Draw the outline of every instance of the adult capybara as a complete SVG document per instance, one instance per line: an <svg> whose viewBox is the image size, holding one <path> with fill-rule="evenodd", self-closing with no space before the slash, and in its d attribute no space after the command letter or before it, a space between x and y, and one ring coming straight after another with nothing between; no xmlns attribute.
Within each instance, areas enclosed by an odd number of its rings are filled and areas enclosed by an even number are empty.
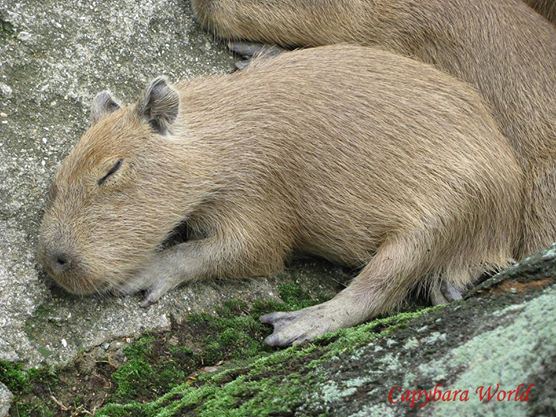
<svg viewBox="0 0 556 417"><path fill-rule="evenodd" d="M420 60L471 84L479 91L489 106L501 130L511 142L527 175L527 197L524 202L530 207L523 214L524 240L518 258L556 241L556 28L521 0L349 0L323 1L297 0L192 0L193 9L202 25L222 38L273 43L287 47L308 47L346 42L354 44L377 46Z"/></svg>

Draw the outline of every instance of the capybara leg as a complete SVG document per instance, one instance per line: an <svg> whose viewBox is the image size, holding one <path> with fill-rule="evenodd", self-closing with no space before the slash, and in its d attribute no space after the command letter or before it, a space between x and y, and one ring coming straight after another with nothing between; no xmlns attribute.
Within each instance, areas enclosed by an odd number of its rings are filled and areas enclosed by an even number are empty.
<svg viewBox="0 0 556 417"><path fill-rule="evenodd" d="M293 344L298 344L315 338L330 331L352 326L364 321L368 315L365 307L361 305L353 305L357 301L347 296L340 296L341 292L337 297L327 302L300 310L291 312L276 312L265 315L260 318L261 322L272 325L274 329L273 333L265 339L265 343L271 346L285 346Z"/></svg>
<svg viewBox="0 0 556 417"><path fill-rule="evenodd" d="M260 43L246 42L229 42L228 47L231 51L241 56L243 59L235 63L236 68L240 70L244 69L252 63L252 59L257 59L257 60L274 57L288 50L273 45L269 45Z"/></svg>
<svg viewBox="0 0 556 417"><path fill-rule="evenodd" d="M555 242L556 230L556 192L556 164L548 164L540 165L533 168L530 174L532 183L527 189L528 194L525 199L526 202L524 222L524 235L522 247L517 260L533 254L545 247Z"/></svg>
<svg viewBox="0 0 556 417"><path fill-rule="evenodd" d="M344 37L336 34L344 28L347 33L353 32L352 26L362 14L361 11L373 2L365 2L365 7L357 7L357 2L346 3L333 1L317 2L302 0L271 1L249 0L192 0L192 7L198 22L206 29L222 39L245 40L285 46L315 46L336 43L350 40L353 36Z"/></svg>
<svg viewBox="0 0 556 417"><path fill-rule="evenodd" d="M160 253L142 270L116 290L125 294L146 290L146 295L142 305L146 306L155 302L164 294L184 282L202 279L224 277L265 276L279 271L283 265L283 257L288 249L277 245L271 246L261 238L254 236L246 241L247 231L243 235L236 233L230 233L226 239L218 238L209 238L178 244Z"/></svg>
<svg viewBox="0 0 556 417"><path fill-rule="evenodd" d="M361 323L379 314L391 311L403 303L408 293L426 270L428 259L424 258L419 248L428 247L413 242L400 240L394 243L386 243L381 246L375 256L347 288L325 303L293 312L276 312L261 317L261 322L274 325L274 332L264 340L270 346L281 346L300 343L317 337L325 333Z"/></svg>
<svg viewBox="0 0 556 417"><path fill-rule="evenodd" d="M139 291L148 290L142 305L145 306L155 302L164 294L183 282L199 278L203 273L202 268L202 261L199 257L204 250L202 244L185 242L172 247L156 255L152 261L142 270L129 280L125 282L115 290L122 294L132 294Z"/></svg>

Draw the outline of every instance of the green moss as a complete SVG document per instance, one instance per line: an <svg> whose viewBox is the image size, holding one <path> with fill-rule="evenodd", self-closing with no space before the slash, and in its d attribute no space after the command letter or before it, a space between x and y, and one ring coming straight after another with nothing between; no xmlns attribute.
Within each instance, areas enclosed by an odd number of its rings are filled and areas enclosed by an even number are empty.
<svg viewBox="0 0 556 417"><path fill-rule="evenodd" d="M49 390L51 386L56 383L57 376L54 370L50 368L32 369L24 369L22 364L4 361L0 361L0 382L7 386L10 391L14 394L13 406L15 415L22 417L47 417L54 416L56 408L54 404L49 399L45 400L42 395L44 391ZM23 403L19 400L24 396L29 396L33 400Z"/></svg>
<svg viewBox="0 0 556 417"><path fill-rule="evenodd" d="M38 383L47 384L52 382L56 379L56 374L54 370L50 368L32 369L24 369L20 363L9 362L0 360L0 381L9 388L12 393L16 394L25 394L31 392L33 385Z"/></svg>
<svg viewBox="0 0 556 417"><path fill-rule="evenodd" d="M191 317L189 323L195 329L199 329L199 334L203 335L201 339L202 350L199 354L201 363L206 364L214 364L226 358L236 358L256 355L264 349L261 339L265 331L263 325L258 322L256 318L250 315L242 315L234 317L223 315L212 316L204 314L200 314Z"/></svg>
<svg viewBox="0 0 556 417"><path fill-rule="evenodd" d="M259 316L268 312L294 310L324 301L325 296L310 296L295 283L287 282L279 286L281 300L258 300L251 304L236 300L227 302L217 308L215 314L193 314L182 324L173 323L171 332L144 335L122 350L127 360L119 368L101 367L96 371L106 376L112 389L107 392L108 398L99 415L112 416L164 416L183 415L188 409L201 416L286 415L300 406L305 394L320 380L321 365L343 352L352 351L376 338L403 326L410 320L430 310L402 314L324 336L313 343L300 347L278 350L263 345L264 338L271 331L269 326L260 323ZM32 373L12 364L4 364L3 377L11 382L8 386L17 392L30 394L33 390ZM47 416L51 405L45 400L33 402L28 395L19 409L20 415ZM75 403L75 409L87 401L87 392L80 392L82 400L75 400L75 395L62 386L42 384L41 389L65 394L66 404ZM69 375L78 385L80 376L66 369L64 375ZM214 372L195 372L199 369L211 365ZM97 390L100 385L93 385L91 389Z"/></svg>
<svg viewBox="0 0 556 417"><path fill-rule="evenodd" d="M313 298L303 291L299 285L294 283L287 283L279 286L279 293L283 303L271 300L258 300L250 306L241 301L228 301L218 308L215 315L203 314L194 314L188 319L188 324L192 326L197 334L202 335L201 340L204 347L200 354L201 364L213 364L225 359L239 359L253 357L271 350L262 343L264 336L268 334L269 328L259 322L259 317L263 314L275 311L289 311L305 307L323 301L321 297Z"/></svg>
<svg viewBox="0 0 556 417"><path fill-rule="evenodd" d="M280 297L284 302L269 300L259 300L251 305L239 300L228 301L216 309L216 314L191 314L182 328L175 328L174 333L181 338L178 345L168 345L163 338L157 338L153 335L145 335L123 350L127 361L111 375L116 388L109 400L122 403L151 400L175 386L182 383L194 370L207 365L214 365L226 360L244 360L268 354L273 350L263 344L264 337L268 334L270 328L260 323L259 316L272 311L298 309L323 300L319 298L313 298L303 291L299 285L294 283L286 283L279 286ZM192 341L197 345L195 351L185 344Z"/></svg>
<svg viewBox="0 0 556 417"><path fill-rule="evenodd" d="M183 381L187 375L178 365L173 354L159 356L159 348L156 344L156 338L152 335L145 335L123 350L127 361L112 374L112 379L117 387L112 396L112 401L125 402L137 399L149 399L161 394L179 382ZM179 356L184 352L176 350L175 356Z"/></svg>
<svg viewBox="0 0 556 417"><path fill-rule="evenodd" d="M307 392L320 380L322 365L341 353L353 351L379 337L383 337L405 326L412 320L437 308L430 308L414 312L404 313L378 320L350 329L346 329L321 337L313 343L304 346L285 349L269 354L259 350L257 356L246 359L232 361L226 368L214 373L205 373L196 379L177 386L155 401L143 404L134 403L125 405L108 405L99 412L98 416L133 416L137 415L167 417L186 414L188 411L197 416L211 417L222 416L236 417L249 415L258 416L288 415L301 405ZM229 336L221 336L223 341Z"/></svg>
<svg viewBox="0 0 556 417"><path fill-rule="evenodd" d="M445 306L434 306L415 311L399 313L393 316L377 319L354 328L342 329L336 332L330 333L323 336L316 341L318 343L331 343L327 352L323 355L322 359L329 359L334 356L347 351L353 351L369 343L379 331L381 336L387 336L395 331L406 327L408 323L421 316L443 308Z"/></svg>
<svg viewBox="0 0 556 417"><path fill-rule="evenodd" d="M29 377L28 372L24 371L20 365L12 362L0 361L0 381L10 389L10 391L15 392L23 390L27 388L29 384Z"/></svg>
<svg viewBox="0 0 556 417"><path fill-rule="evenodd" d="M285 305L285 310L295 310L307 307L316 303L314 302L316 301L320 302L325 301L324 299L315 300L309 297L307 293L303 291L302 287L296 283L285 283L278 286L278 290L281 298Z"/></svg>
<svg viewBox="0 0 556 417"><path fill-rule="evenodd" d="M56 406L52 404L47 404L40 402L38 398L34 402L25 404L20 404L14 401L13 411L12 409L13 414L19 417L53 417L59 415Z"/></svg>
<svg viewBox="0 0 556 417"><path fill-rule="evenodd" d="M143 391L147 388L145 382L151 380L156 377L148 360L148 356L152 350L152 343L153 341L151 335L140 339L134 344L123 349L128 361L112 374L112 378L116 384L116 390L114 394L114 399L122 401L129 400L138 395L146 395Z"/></svg>

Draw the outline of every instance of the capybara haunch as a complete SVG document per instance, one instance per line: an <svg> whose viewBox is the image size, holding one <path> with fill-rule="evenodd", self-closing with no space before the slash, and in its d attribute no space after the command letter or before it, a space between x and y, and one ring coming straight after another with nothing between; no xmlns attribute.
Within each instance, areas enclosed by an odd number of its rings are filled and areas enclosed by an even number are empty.
<svg viewBox="0 0 556 417"><path fill-rule="evenodd" d="M67 290L83 294L108 290L131 292L146 288L149 303L182 282L217 277L263 276L279 271L293 250L317 255L345 265L363 268L352 284L327 303L292 313L276 313L263 318L276 326L267 343L282 345L309 339L330 330L350 326L398 307L416 285L436 292L442 284L460 289L486 270L505 264L515 254L521 235L522 172L511 147L477 94L469 86L424 64L380 50L346 45L301 50L254 62L245 72L197 79L171 87L163 77L153 81L136 104L120 107L106 92L98 95L92 107L92 125L62 164L56 176L41 228L40 256L48 272ZM185 220L189 231L188 241L160 250L161 243Z"/></svg>
<svg viewBox="0 0 556 417"><path fill-rule="evenodd" d="M199 22L222 38L274 43L287 47L307 47L345 42L366 45L375 45L420 60L473 85L487 102L502 132L510 140L527 175L527 208L524 212L524 239L518 258L556 241L556 28L520 0L346 0L324 1L296 0L191 0Z"/></svg>

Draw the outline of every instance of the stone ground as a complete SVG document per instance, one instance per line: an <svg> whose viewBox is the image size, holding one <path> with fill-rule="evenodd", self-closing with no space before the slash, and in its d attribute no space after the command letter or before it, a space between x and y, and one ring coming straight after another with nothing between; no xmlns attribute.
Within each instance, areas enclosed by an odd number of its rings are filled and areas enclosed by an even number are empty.
<svg viewBox="0 0 556 417"><path fill-rule="evenodd" d="M145 333L168 331L191 313L212 312L226 300L242 300L247 303L264 298L277 299L279 282L293 282L316 298L334 293L346 276L340 269L322 265L302 264L273 279L197 284L178 289L150 308L140 309L137 298L81 298L69 296L53 288L35 263L34 256L38 226L49 180L60 161L87 126L89 103L98 90L109 89L124 101L133 100L149 79L162 73L175 80L211 73L231 71L234 57L194 24L188 0L65 1L61 0L0 0L0 371L14 364L23 369L50 366L71 368L76 357L97 349L109 351L112 344L127 343ZM495 286L511 292L503 303L489 309L482 294L463 303L461 309L469 315L476 307L477 315L473 335L458 340L458 326L444 327L434 324L441 316L423 318L423 333L413 337L402 332L382 343L371 344L352 354L365 359L362 364L352 359L326 364L327 374L319 373L318 383L310 386L305 408L295 405L298 415L334 414L339 415L394 415L397 409L387 409L379 394L369 394L369 388L387 369L404 370L404 385L415 386L441 380L454 386L495 383L516 384L533 380L546 382L544 395L554 399L554 384L546 375L554 371L555 294L553 289L538 290L534 297L522 288L504 284L507 277ZM554 403L527 408L520 403L509 408L483 408L484 415L554 415ZM438 342L442 346L433 360L410 361L406 354L387 350L398 344L404 346L417 357L418 347ZM10 392L0 381L0 416L6 415L12 396ZM453 409L443 403L435 406L435 415L453 414ZM297 398L295 390L309 388L292 384L284 401ZM186 399L193 394L181 386L175 396ZM63 410L54 414L36 412L22 415L76 415ZM493 313L504 326L499 327L486 319ZM459 341L457 349L444 341L448 337ZM476 415L477 409L470 408L463 415ZM545 257L553 264L554 249ZM475 367L465 368L470 360L476 361ZM273 415L272 406L266 414L258 410L259 415ZM458 318L453 319L468 323L471 317ZM483 333L480 350L476 337ZM300 371L292 364L292 376ZM215 392L226 385L213 385ZM291 411L276 415L294 415ZM24 394L16 393L19 400Z"/></svg>

